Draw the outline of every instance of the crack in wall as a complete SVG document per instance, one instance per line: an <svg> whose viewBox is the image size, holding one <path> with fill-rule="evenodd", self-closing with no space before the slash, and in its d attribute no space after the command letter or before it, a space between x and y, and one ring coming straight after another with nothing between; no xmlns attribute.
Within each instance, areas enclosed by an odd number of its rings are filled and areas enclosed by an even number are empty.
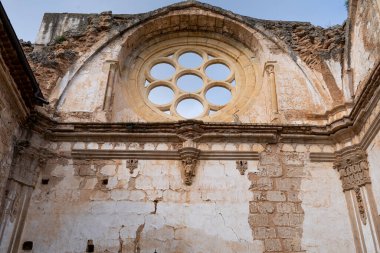
<svg viewBox="0 0 380 253"><path fill-rule="evenodd" d="M119 244L119 248L118 253L122 253L123 251L123 246L124 242L121 237L121 230L125 227L123 224L119 230L118 234Z"/></svg>
<svg viewBox="0 0 380 253"><path fill-rule="evenodd" d="M140 253L141 250L140 245L141 235L145 226L145 220L144 223L140 225L136 231L136 234L134 242L134 253Z"/></svg>

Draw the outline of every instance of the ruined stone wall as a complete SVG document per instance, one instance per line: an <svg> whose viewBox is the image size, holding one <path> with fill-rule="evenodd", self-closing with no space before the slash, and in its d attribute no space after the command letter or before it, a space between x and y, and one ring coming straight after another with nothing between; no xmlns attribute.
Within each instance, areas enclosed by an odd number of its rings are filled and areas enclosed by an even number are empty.
<svg viewBox="0 0 380 253"><path fill-rule="evenodd" d="M378 3L374 1L356 0L358 1L352 1L352 12L355 15L351 17L352 26L351 41L351 66L353 70L353 80L355 91L355 93L359 93L364 88L363 86L368 78L375 65L380 59L379 54L380 56L380 9Z"/></svg>
<svg viewBox="0 0 380 253"><path fill-rule="evenodd" d="M261 152L259 161L249 161L247 170L242 173L236 168L236 161L201 160L198 165L196 175L191 186L185 186L181 173L181 163L177 161L155 160L138 160L137 168L128 166L128 161L124 159L71 159L70 154L72 149L77 150L86 147L82 143L52 143L47 145L59 156L47 160L46 167L42 170L35 190L32 197L21 242L33 241L33 251L42 252L85 252L88 242L94 245L96 252L184 252L245 252L335 252L337 247L347 252L354 252L348 216L338 178L330 163L311 164L308 160L308 147L302 145L296 149L289 145L268 145L265 150L259 143L252 147ZM105 143L98 145L87 143L87 147L96 150L100 148L107 150L114 146L118 149L125 149L124 145ZM165 144L148 144L142 145L147 148L172 149ZM219 143L214 149L227 148L226 143ZM132 142L128 148L134 149L140 147Z"/></svg>
<svg viewBox="0 0 380 253"><path fill-rule="evenodd" d="M31 161L27 155L23 157L18 156L25 145L22 139L24 134L24 130L22 130L27 119L28 111L23 103L21 96L13 80L8 71L8 66L6 66L0 56L0 211L0 251L5 252L13 246L11 245L15 240L15 233L23 222L21 210L26 211L32 190L32 188L22 184L17 179L23 178L27 180L31 179L29 172L33 172L33 167ZM22 159L23 163L19 164L22 168L16 166ZM19 157L17 162L16 157Z"/></svg>
<svg viewBox="0 0 380 253"><path fill-rule="evenodd" d="M193 32L204 38L199 32L203 32L213 38L217 35L237 41L252 51L252 65L255 65L255 77L251 76L246 78L256 79L256 86L262 86L260 98L252 99L248 110L241 108L237 115L243 123L260 123L278 121L289 123L305 122L322 124L348 113L343 112L330 118L325 114L344 104L347 97L347 92L342 80L342 57L345 40L344 35L344 27L340 26L324 29L302 22L284 22L260 20L233 14L216 7L197 2L183 2L148 13L132 15L113 15L107 12L100 14L45 14L37 41L48 45L43 46L24 43L24 48L45 94L51 103L53 113L57 116L63 114L71 120L105 121L105 112L101 110L107 83L110 62L117 63L121 71L125 71L125 61L147 41L159 41L158 36L180 32ZM125 74L120 84L115 84L115 89L120 88L115 94L115 108L113 121L145 121L144 117L139 117L138 112L131 110L128 105L123 104L126 83ZM274 64L280 114L278 118L270 115L270 94L265 78L265 68L267 63ZM234 120L231 112L230 122Z"/></svg>
<svg viewBox="0 0 380 253"><path fill-rule="evenodd" d="M25 120L26 116L20 107L20 102L15 99L20 99L20 98L15 97L15 90L13 81L10 76L6 66L4 64L2 58L0 58L0 198L2 200L11 165L14 145L15 144L20 135L20 126Z"/></svg>

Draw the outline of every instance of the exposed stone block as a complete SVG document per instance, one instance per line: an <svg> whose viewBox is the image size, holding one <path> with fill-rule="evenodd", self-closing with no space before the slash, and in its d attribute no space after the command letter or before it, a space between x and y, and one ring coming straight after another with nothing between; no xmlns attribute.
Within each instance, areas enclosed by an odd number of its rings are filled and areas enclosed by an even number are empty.
<svg viewBox="0 0 380 253"><path fill-rule="evenodd" d="M251 214L258 213L258 202L256 201L250 201L249 208Z"/></svg>
<svg viewBox="0 0 380 253"><path fill-rule="evenodd" d="M291 213L293 212L295 208L295 204L293 203L278 203L277 202L276 207L277 212L282 213Z"/></svg>
<svg viewBox="0 0 380 253"><path fill-rule="evenodd" d="M253 200L256 201L262 201L266 200L266 193L261 191L253 191Z"/></svg>
<svg viewBox="0 0 380 253"><path fill-rule="evenodd" d="M274 204L269 202L259 202L258 204L257 202L258 212L264 214L268 213L270 214L274 212L275 208L274 209Z"/></svg>
<svg viewBox="0 0 380 253"><path fill-rule="evenodd" d="M302 232L303 231L299 228L289 227L277 227L277 234L279 238L301 238Z"/></svg>
<svg viewBox="0 0 380 253"><path fill-rule="evenodd" d="M282 168L280 164L276 165L271 165L263 166L259 166L257 174L258 176L267 177L280 177L283 175Z"/></svg>
<svg viewBox="0 0 380 253"><path fill-rule="evenodd" d="M301 180L296 178L279 178L275 180L276 184L276 189L279 190L286 191L290 190L294 191L295 190L299 190L301 185Z"/></svg>
<svg viewBox="0 0 380 253"><path fill-rule="evenodd" d="M259 239L263 239L276 238L276 232L274 228L262 227L257 227L253 228L253 236L255 240Z"/></svg>
<svg viewBox="0 0 380 253"><path fill-rule="evenodd" d="M279 213L278 213L274 215L273 219L273 223L277 226L288 226L290 225L289 214Z"/></svg>
<svg viewBox="0 0 380 253"><path fill-rule="evenodd" d="M278 191L268 191L266 197L268 201L286 201L286 196L284 192Z"/></svg>
<svg viewBox="0 0 380 253"><path fill-rule="evenodd" d="M301 251L301 240L297 238L292 238L294 239L285 239L283 240L284 250L287 251L292 252L297 251Z"/></svg>
<svg viewBox="0 0 380 253"><path fill-rule="evenodd" d="M265 239L264 244L265 242L265 250L269 252L273 252L282 251L282 247L281 243L279 239Z"/></svg>
<svg viewBox="0 0 380 253"><path fill-rule="evenodd" d="M251 214L249 217L249 223L251 227L251 228L261 226L268 226L269 224L269 216L266 214Z"/></svg>
<svg viewBox="0 0 380 253"><path fill-rule="evenodd" d="M92 168L91 167L90 165L84 165L79 167L79 171L78 172L79 176L94 176L96 175L96 171Z"/></svg>
<svg viewBox="0 0 380 253"><path fill-rule="evenodd" d="M272 190L273 188L273 184L271 179L267 177L260 177L252 182L250 189L257 190Z"/></svg>
<svg viewBox="0 0 380 253"><path fill-rule="evenodd" d="M304 164L305 157L304 153L287 152L282 154L282 162L286 165L296 165L300 166Z"/></svg>
<svg viewBox="0 0 380 253"><path fill-rule="evenodd" d="M287 192L287 197L288 201L293 202L301 202L301 200L299 198L299 192L292 191L288 191L290 192Z"/></svg>
<svg viewBox="0 0 380 253"><path fill-rule="evenodd" d="M303 167L299 167L293 166L292 167L286 168L286 176L289 177L303 177L305 176L305 172Z"/></svg>
<svg viewBox="0 0 380 253"><path fill-rule="evenodd" d="M290 225L295 226L302 226L304 218L304 215L302 214L289 214L289 221Z"/></svg>

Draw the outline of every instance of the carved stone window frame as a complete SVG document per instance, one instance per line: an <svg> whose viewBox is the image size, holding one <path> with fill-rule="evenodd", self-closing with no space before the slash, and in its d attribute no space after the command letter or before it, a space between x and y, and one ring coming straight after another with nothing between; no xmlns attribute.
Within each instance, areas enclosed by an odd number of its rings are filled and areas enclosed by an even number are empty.
<svg viewBox="0 0 380 253"><path fill-rule="evenodd" d="M189 98L193 98L202 103L204 110L202 114L197 119L205 121L218 122L233 121L233 115L237 110L243 111L250 101L256 97L260 89L261 82L257 80L258 66L251 60L255 57L253 52L240 43L230 38L218 34L198 32L179 32L158 37L137 48L125 61L122 71L122 84L124 92L124 96L128 104L133 110L147 121L153 122L172 121L183 120L184 118L177 114L175 109L180 99ZM148 98L149 91L158 85L154 81L148 89L144 85L146 80L153 81L149 71L154 64L168 61L176 68L173 80L160 82L173 90L175 94L172 103L160 106L154 105ZM193 74L195 73L205 81L206 85L201 90L194 93L179 92L179 88L174 83L175 79L184 74ZM205 100L205 92L215 86L225 87L231 92L232 98L226 105L222 106L213 105ZM206 66L213 63L221 63L227 65L232 72L225 82L213 81L208 79L205 73ZM177 67L177 61L178 57L181 52L193 52L197 53L203 57L204 61L199 69L185 69ZM236 86L231 85L227 86L226 82L232 82L235 79ZM210 59L205 59L206 53L216 58ZM209 115L210 110L219 109L216 113ZM174 60L166 57L174 53ZM171 114L166 114L163 110L170 110Z"/></svg>

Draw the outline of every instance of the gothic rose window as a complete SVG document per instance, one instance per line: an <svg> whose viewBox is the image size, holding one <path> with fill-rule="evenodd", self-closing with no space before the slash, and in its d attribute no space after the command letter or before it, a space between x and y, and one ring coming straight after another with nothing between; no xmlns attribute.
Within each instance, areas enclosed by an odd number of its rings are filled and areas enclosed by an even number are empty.
<svg viewBox="0 0 380 253"><path fill-rule="evenodd" d="M245 109L249 102L258 92L260 87L256 85L256 67L253 63L254 55L252 51L233 39L216 34L184 34L180 33L163 36L140 45L126 58L122 77L125 97L129 107L147 121L172 121L188 119L195 119L218 122L234 121L234 114L241 110Z"/></svg>
<svg viewBox="0 0 380 253"><path fill-rule="evenodd" d="M163 113L180 118L189 119L198 118L213 114L219 111L229 103L235 93L236 82L233 64L223 56L214 52L211 53L206 50L189 48L174 48L169 52L159 53L151 57L147 63L149 67L145 72L145 83L144 81L145 93L151 106L156 108Z"/></svg>

